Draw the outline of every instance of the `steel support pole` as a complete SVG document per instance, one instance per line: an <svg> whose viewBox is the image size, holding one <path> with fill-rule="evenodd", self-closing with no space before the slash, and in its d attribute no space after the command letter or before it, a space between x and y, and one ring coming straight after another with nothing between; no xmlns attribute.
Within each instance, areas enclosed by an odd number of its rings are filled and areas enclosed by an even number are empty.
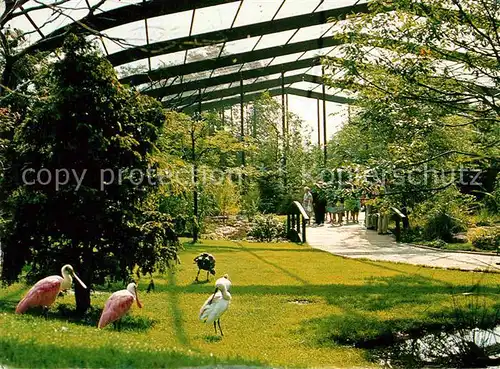
<svg viewBox="0 0 500 369"><path fill-rule="evenodd" d="M198 113L199 117L197 118L201 119L202 111L202 91L200 88L198 91Z"/></svg>
<svg viewBox="0 0 500 369"><path fill-rule="evenodd" d="M326 168L327 160L327 128L326 107L326 88L324 79L325 75L325 69L323 65L322 68L322 73L323 81L322 88L323 110L323 128L324 150L324 165Z"/></svg>
<svg viewBox="0 0 500 369"><path fill-rule="evenodd" d="M321 112L320 101L321 100L317 99L317 124L318 134L317 132L318 138L318 146L320 149L321 145Z"/></svg>
<svg viewBox="0 0 500 369"><path fill-rule="evenodd" d="M283 147L282 166L283 180L285 188L287 187L287 175L286 171L287 155L287 142L286 117L287 113L286 108L286 99L285 86L284 82L285 74L282 70L281 77L281 86L282 108L282 129Z"/></svg>
<svg viewBox="0 0 500 369"><path fill-rule="evenodd" d="M253 109L252 126L252 137L255 138L257 137L257 113L255 103L253 105Z"/></svg>
<svg viewBox="0 0 500 369"><path fill-rule="evenodd" d="M240 78L240 141L244 141L245 132L244 131L244 98L243 83L243 79ZM244 167L246 165L245 160L245 152L246 151L242 150L241 155L241 163Z"/></svg>
<svg viewBox="0 0 500 369"><path fill-rule="evenodd" d="M193 171L193 213L194 217L193 232L193 243L197 242L199 234L199 227L198 229L199 222L198 199L198 166L196 152L195 121L192 121L191 138L192 159ZM202 94L201 89L199 89L198 98L198 115L195 120L201 120L202 114Z"/></svg>

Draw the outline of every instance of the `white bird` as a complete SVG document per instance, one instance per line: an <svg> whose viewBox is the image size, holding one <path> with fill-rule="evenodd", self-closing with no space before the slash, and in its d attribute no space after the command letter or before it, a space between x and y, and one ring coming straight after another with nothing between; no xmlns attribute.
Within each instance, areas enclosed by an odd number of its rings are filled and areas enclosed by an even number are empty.
<svg viewBox="0 0 500 369"><path fill-rule="evenodd" d="M226 274L221 278L217 279L215 283L215 289L214 294L207 299L200 310L199 319L205 323L213 323L216 335L217 331L216 322L217 322L221 334L223 337L223 334L220 323L220 318L224 312L228 309L232 297L229 291L231 284L228 274Z"/></svg>

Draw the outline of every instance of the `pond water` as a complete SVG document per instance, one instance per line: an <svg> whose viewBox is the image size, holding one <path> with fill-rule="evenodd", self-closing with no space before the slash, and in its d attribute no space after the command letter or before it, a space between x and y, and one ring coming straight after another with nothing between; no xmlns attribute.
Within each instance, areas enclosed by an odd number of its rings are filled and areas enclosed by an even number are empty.
<svg viewBox="0 0 500 369"><path fill-rule="evenodd" d="M500 325L494 328L486 330L477 328L457 331L449 333L443 332L437 332L418 338L407 338L402 340L390 347L384 348L379 350L378 356L382 365L388 367L393 366L390 362L409 367L421 367L429 365L447 368L500 368Z"/></svg>

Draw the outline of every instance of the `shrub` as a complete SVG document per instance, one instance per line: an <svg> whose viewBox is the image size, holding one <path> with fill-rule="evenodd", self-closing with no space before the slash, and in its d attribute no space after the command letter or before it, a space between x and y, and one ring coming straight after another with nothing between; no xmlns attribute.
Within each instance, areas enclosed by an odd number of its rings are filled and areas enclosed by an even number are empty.
<svg viewBox="0 0 500 369"><path fill-rule="evenodd" d="M415 215L419 224L422 228L422 235L425 240L433 240L440 239L446 242L451 242L453 238L453 234L467 230L469 210L473 202L473 196L461 194L456 188L450 187L420 205L416 208Z"/></svg>
<svg viewBox="0 0 500 369"><path fill-rule="evenodd" d="M240 201L240 197L238 188L236 184L227 177L219 184L214 185L211 189L213 198L219 215L223 216L236 215L240 209L239 205Z"/></svg>
<svg viewBox="0 0 500 369"><path fill-rule="evenodd" d="M402 229L401 232L401 242L408 243L420 241L422 240L422 231L421 227L415 226L417 227L413 227L406 229Z"/></svg>
<svg viewBox="0 0 500 369"><path fill-rule="evenodd" d="M490 213L496 214L500 213L500 173L499 173L496 180L495 184L494 189L491 193L487 193L487 195L485 198L485 203L486 207Z"/></svg>
<svg viewBox="0 0 500 369"><path fill-rule="evenodd" d="M259 215L255 217L255 222L248 234L249 236L253 237L262 242L270 242L276 239L286 237L286 225L273 215L269 214L270 215Z"/></svg>
<svg viewBox="0 0 500 369"><path fill-rule="evenodd" d="M494 225L496 216L490 212L487 208L482 208L476 215L472 217L472 221L475 225L480 226L490 226Z"/></svg>
<svg viewBox="0 0 500 369"><path fill-rule="evenodd" d="M447 244L446 242L440 239L435 239L437 240L430 241L426 243L425 244L425 245L436 248L444 248Z"/></svg>
<svg viewBox="0 0 500 369"><path fill-rule="evenodd" d="M498 227L492 228L480 227L469 230L468 234L468 238L474 247L484 250L500 250L500 228Z"/></svg>
<svg viewBox="0 0 500 369"><path fill-rule="evenodd" d="M242 211L247 217L249 221L253 221L255 217L258 213L261 200L260 197L260 192L258 186L252 182L249 187L247 191L242 197Z"/></svg>

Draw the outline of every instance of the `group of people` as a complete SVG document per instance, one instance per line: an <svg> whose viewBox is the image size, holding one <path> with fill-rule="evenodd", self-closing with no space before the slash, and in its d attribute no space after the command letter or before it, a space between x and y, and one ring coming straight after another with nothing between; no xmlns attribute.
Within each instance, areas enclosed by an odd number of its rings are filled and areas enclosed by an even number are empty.
<svg viewBox="0 0 500 369"><path fill-rule="evenodd" d="M317 226L322 226L326 223L332 226L337 225L343 225L345 221L359 222L359 214L361 207L361 200L357 197L353 195L344 197L337 197L320 190L320 186L314 192L308 187L304 188L303 206L310 219L309 224L313 224ZM314 223L311 222L314 217Z"/></svg>

